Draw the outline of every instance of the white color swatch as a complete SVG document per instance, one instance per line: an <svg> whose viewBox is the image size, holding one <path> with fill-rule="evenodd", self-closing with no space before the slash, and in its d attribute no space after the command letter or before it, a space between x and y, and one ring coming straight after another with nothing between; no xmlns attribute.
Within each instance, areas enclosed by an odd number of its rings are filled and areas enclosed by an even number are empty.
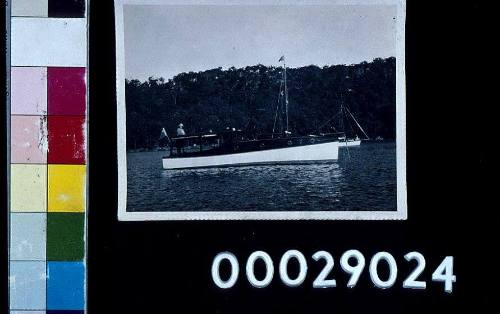
<svg viewBox="0 0 500 314"><path fill-rule="evenodd" d="M86 19L72 18L73 19L30 18L12 18L11 23L11 66L51 66L86 67L87 38L86 35Z"/></svg>
<svg viewBox="0 0 500 314"><path fill-rule="evenodd" d="M15 17L16 16L21 16L42 17L48 17L48 0L11 0L11 16Z"/></svg>

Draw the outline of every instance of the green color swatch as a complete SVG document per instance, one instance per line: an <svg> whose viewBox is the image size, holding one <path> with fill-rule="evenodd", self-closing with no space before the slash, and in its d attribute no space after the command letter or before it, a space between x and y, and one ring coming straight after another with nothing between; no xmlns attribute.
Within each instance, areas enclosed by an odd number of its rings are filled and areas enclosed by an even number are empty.
<svg viewBox="0 0 500 314"><path fill-rule="evenodd" d="M47 260L52 261L78 261L83 260L84 254L84 219L85 217L83 213L48 213L47 222Z"/></svg>

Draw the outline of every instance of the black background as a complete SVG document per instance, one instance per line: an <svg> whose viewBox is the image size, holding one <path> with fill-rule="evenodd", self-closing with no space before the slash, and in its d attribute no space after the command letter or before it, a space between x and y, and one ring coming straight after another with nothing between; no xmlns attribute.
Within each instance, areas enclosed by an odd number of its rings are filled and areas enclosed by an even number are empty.
<svg viewBox="0 0 500 314"><path fill-rule="evenodd" d="M483 313L490 312L492 289L498 267L494 257L493 229L496 225L494 203L489 203L487 198L495 190L488 180L486 145L494 142L494 135L485 128L494 101L487 96L493 84L486 75L493 70L495 59L489 43L493 38L487 35L493 22L488 16L492 9L473 1L461 4L457 1L438 4L433 1L407 1L406 63L407 83L407 153L408 221L304 221L146 222L117 222L116 121L114 12L112 1L90 1L89 130L88 286L88 313L313 313L317 312L338 313L449 313L461 310ZM261 289L252 288L244 276L244 264L249 254L257 249L270 253L276 266L282 254L289 249L298 249L307 256L310 268L307 279L300 288L285 287L276 275L269 287ZM346 249L359 249L368 259L377 251L388 251L396 257L399 268L398 281L393 288L382 290L373 287L366 269L356 287L350 290L345 287L348 277L339 268L339 257ZM219 251L232 251L238 257L242 271L235 287L227 290L217 289L210 278L211 261ZM330 251L337 262L332 275L339 285L332 289L312 289L311 284L323 264L313 262L309 257L319 249ZM414 266L404 260L403 255L414 250L423 253L427 260L427 267L421 277L427 281L427 290L401 289L403 280ZM454 255L456 281L452 295L443 292L443 284L430 281L432 273L446 255Z"/></svg>
<svg viewBox="0 0 500 314"><path fill-rule="evenodd" d="M90 8L90 181L88 249L88 304L90 312L181 313L312 313L320 311L338 313L393 313L450 312L467 309L480 312L488 306L489 287L497 267L486 250L492 248L492 208L487 206L484 199L486 186L481 176L484 158L482 153L487 136L478 120L486 103L484 90L487 79L483 75L487 63L485 41L487 21L484 15L486 9L473 3L440 5L414 1L407 3L407 166L409 217L407 221L264 222L260 221L188 222L118 222L116 211L116 155L115 144L116 117L113 4L93 1ZM338 282L338 288L323 290L310 288L312 282L321 265L311 262L306 282L299 288L287 288L276 277L268 288L260 289L252 288L241 273L235 288L220 291L211 281L210 268L212 259L218 252L227 250L236 254L242 266L250 253L256 250L263 250L269 253L276 263L287 249L298 249L308 257L321 248L331 252L338 262L333 273ZM366 271L355 289L344 288L348 277L339 270L338 258L346 249L358 248L368 258L378 251L390 251L397 259L400 271L396 285L387 291L374 288ZM414 250L424 253L428 265L422 276L429 282L425 291L402 289L401 284L411 268L403 258L403 254ZM457 280L452 295L444 293L443 284L430 282L431 273L446 255L454 255Z"/></svg>

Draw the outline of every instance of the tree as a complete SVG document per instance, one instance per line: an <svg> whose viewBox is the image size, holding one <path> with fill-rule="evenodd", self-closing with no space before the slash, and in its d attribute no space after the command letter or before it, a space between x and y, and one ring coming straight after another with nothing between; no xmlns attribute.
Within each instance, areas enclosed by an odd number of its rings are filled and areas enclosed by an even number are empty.
<svg viewBox="0 0 500 314"><path fill-rule="evenodd" d="M158 141L161 129L165 128L169 134L173 135L178 124L182 122L185 126L188 133L205 132L210 130L218 131L231 127L248 130L254 133L268 133L272 131L282 70L280 67L269 67L260 64L237 69L233 67L226 70L219 68L198 72L181 73L169 80L151 77L146 81L126 80L127 144L127 149L142 148L152 148ZM289 112L290 128L293 133L302 135L327 131L339 127L338 119L332 119L339 111L341 103L347 105L370 136L374 137L395 138L395 101L396 59L392 57L351 65L338 65L319 67L313 65L304 67L287 69L289 97Z"/></svg>

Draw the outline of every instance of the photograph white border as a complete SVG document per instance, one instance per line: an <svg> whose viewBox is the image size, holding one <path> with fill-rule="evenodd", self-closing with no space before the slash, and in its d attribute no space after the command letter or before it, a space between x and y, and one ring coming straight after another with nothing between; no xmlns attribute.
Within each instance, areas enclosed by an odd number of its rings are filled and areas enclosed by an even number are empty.
<svg viewBox="0 0 500 314"><path fill-rule="evenodd" d="M405 38L406 0L182 0L115 0L116 69L117 121L117 153L118 175L118 221L190 220L407 220L406 149L406 91L405 68ZM152 211L130 212L126 211L127 191L126 119L125 88L125 57L124 36L123 5L176 5L174 4L193 5L334 5L372 5L393 4L398 6L396 22L396 150L397 176L397 211L383 211L242 211L188 211L184 212L174 211Z"/></svg>

